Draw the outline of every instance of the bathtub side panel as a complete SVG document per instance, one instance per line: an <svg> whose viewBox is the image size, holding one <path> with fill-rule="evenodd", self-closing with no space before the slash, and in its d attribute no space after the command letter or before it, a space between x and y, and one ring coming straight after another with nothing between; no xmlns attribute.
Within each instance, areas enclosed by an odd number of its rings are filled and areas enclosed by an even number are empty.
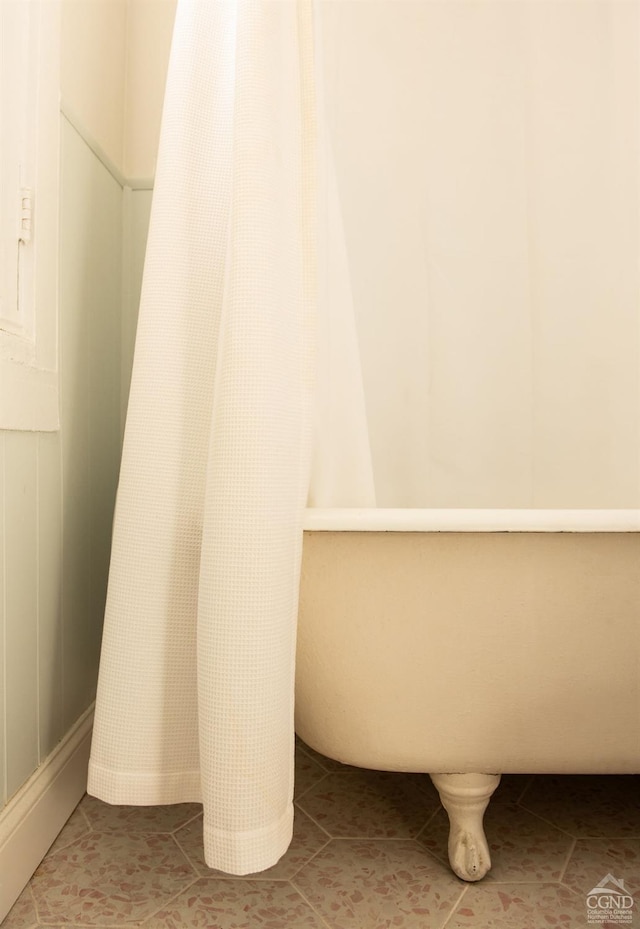
<svg viewBox="0 0 640 929"><path fill-rule="evenodd" d="M303 739L323 753L359 766L395 770L450 771L639 772L640 768L640 538L639 534L500 533L322 533L305 534L298 647L296 726Z"/></svg>

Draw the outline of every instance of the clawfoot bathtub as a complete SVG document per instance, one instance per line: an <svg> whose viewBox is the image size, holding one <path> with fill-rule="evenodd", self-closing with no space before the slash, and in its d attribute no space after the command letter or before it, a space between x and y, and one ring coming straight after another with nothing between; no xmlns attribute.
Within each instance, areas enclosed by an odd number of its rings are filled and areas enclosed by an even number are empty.
<svg viewBox="0 0 640 929"><path fill-rule="evenodd" d="M491 867L482 816L502 773L639 773L640 761L640 510L479 510L344 510L307 510L299 612L296 690L296 729L304 741L327 756L352 765L383 770L430 773L450 820L449 859L455 874L468 881L481 879Z"/></svg>

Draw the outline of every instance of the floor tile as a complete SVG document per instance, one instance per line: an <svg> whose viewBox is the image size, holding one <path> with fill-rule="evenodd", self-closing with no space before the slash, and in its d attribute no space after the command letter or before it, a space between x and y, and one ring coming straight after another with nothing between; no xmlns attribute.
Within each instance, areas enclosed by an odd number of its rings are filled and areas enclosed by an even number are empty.
<svg viewBox="0 0 640 929"><path fill-rule="evenodd" d="M331 774L301 797L297 804L333 837L410 838L415 836L440 806L439 798L428 776L369 771L355 768Z"/></svg>
<svg viewBox="0 0 640 929"><path fill-rule="evenodd" d="M548 882L559 881L574 841L571 837L513 803L490 804L485 815L485 832L491 853L492 869L484 880L506 882ZM444 863L448 861L449 820L445 811L441 809L430 821L417 838Z"/></svg>
<svg viewBox="0 0 640 929"><path fill-rule="evenodd" d="M327 771L320 764L301 749L297 749L295 757L295 798L298 799L311 788L327 776Z"/></svg>
<svg viewBox="0 0 640 929"><path fill-rule="evenodd" d="M493 804L497 802L518 802L534 778L530 775L512 774L503 774L499 784L492 797L490 803Z"/></svg>
<svg viewBox="0 0 640 929"><path fill-rule="evenodd" d="M298 743L296 751L296 815L292 847L271 870L239 878L208 869L203 860L201 807L195 803L165 807L112 807L87 796L77 808L1 929L196 929L430 929L588 929L586 896L607 874L623 881L636 901L640 900L640 839L637 835L640 778L618 777L505 775L486 812L486 828L494 865L485 881L467 885L452 874L447 863L448 821L429 776L368 771L333 762ZM603 923L599 929L620 929L620 924Z"/></svg>
<svg viewBox="0 0 640 929"><path fill-rule="evenodd" d="M469 886L454 914L446 925L446 929L555 929L587 929L585 902L560 884L514 884L478 883Z"/></svg>
<svg viewBox="0 0 640 929"><path fill-rule="evenodd" d="M300 750L316 762L324 770L328 773L338 771L350 770L351 766L342 763L326 756L316 751L305 743L296 735L296 748L298 752Z"/></svg>
<svg viewBox="0 0 640 929"><path fill-rule="evenodd" d="M75 841L92 831L88 821L78 806L59 834L57 838L49 850L48 854L53 854L62 849L70 845Z"/></svg>
<svg viewBox="0 0 640 929"><path fill-rule="evenodd" d="M196 874L171 835L139 835L95 832L87 835L66 848L45 858L30 882L41 921L104 926L147 918L163 904L195 880Z"/></svg>
<svg viewBox="0 0 640 929"><path fill-rule="evenodd" d="M198 881L145 923L145 929L237 929L314 929L326 929L312 909L292 887L288 882L266 881L237 881L209 878Z"/></svg>
<svg viewBox="0 0 640 929"><path fill-rule="evenodd" d="M616 878L623 881L625 886L638 898L636 905L640 910L640 839L604 839L578 839L568 863L562 882L580 895L585 895L605 877L610 873Z"/></svg>
<svg viewBox="0 0 640 929"><path fill-rule="evenodd" d="M1 924L3 929L31 929L37 925L37 913L33 897L29 886L27 886Z"/></svg>
<svg viewBox="0 0 640 929"><path fill-rule="evenodd" d="M328 835L300 810L296 809L295 814L293 840L286 854L271 868L260 873L258 877L276 880L288 880L329 841ZM209 868L205 863L203 846L202 819L198 818L187 825L176 833L175 838L195 868L202 876L209 877L217 875L222 877L222 873ZM253 875L247 875L233 879L245 880Z"/></svg>
<svg viewBox="0 0 640 929"><path fill-rule="evenodd" d="M465 885L446 868L412 840L383 841L333 839L292 881L333 929L440 929L457 901Z"/></svg>
<svg viewBox="0 0 640 929"><path fill-rule="evenodd" d="M525 808L546 819L577 838L598 837L616 838L630 836L640 837L640 776L547 775L536 777L524 794L520 802Z"/></svg>
<svg viewBox="0 0 640 929"><path fill-rule="evenodd" d="M135 833L169 833L174 832L202 812L202 805L193 803L187 803L162 806L130 806L110 805L86 794L79 808L86 816L93 829L100 832L111 831Z"/></svg>

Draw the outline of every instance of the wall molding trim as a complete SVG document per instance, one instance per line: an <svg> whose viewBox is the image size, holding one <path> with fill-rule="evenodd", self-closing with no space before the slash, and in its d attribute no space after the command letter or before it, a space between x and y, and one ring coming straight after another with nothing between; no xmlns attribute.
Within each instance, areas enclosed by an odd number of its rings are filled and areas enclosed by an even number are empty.
<svg viewBox="0 0 640 929"><path fill-rule="evenodd" d="M60 109L61 114L79 135L103 166L111 175L121 188L129 188L133 190L152 190L154 185L154 179L142 177L127 178L124 174L106 153L99 143L87 130L82 121L65 102L61 100Z"/></svg>
<svg viewBox="0 0 640 929"><path fill-rule="evenodd" d="M2 922L86 791L87 773L94 713L93 703L48 757L4 808L0 812L0 924Z"/></svg>

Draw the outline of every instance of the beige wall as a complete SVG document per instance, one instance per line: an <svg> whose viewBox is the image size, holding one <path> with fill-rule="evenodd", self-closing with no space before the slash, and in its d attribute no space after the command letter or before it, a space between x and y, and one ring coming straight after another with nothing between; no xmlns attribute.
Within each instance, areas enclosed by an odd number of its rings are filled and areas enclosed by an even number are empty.
<svg viewBox="0 0 640 929"><path fill-rule="evenodd" d="M614 2L548 3L481 0L427 3L417 0L335 3L323 2L328 108L334 141L359 333L379 504L385 506L484 507L636 507L640 505L640 357L638 252L639 42L638 4Z"/></svg>
<svg viewBox="0 0 640 929"><path fill-rule="evenodd" d="M176 0L65 0L62 4L62 40L63 44L61 90L63 105L128 182L148 184L154 175L166 76Z"/></svg>
<svg viewBox="0 0 640 929"><path fill-rule="evenodd" d="M134 188L136 179L153 179L158 145L166 75L176 3L176 0L127 0L128 6L127 73L126 82L124 171L126 177L132 180Z"/></svg>
<svg viewBox="0 0 640 929"><path fill-rule="evenodd" d="M62 21L61 92L62 103L118 169L122 169L124 160L125 97L128 0L62 0Z"/></svg>
<svg viewBox="0 0 640 929"><path fill-rule="evenodd" d="M640 361L638 253L639 57L638 5L611 1L574 4L505 3L496 0L426 3L421 0L324 1L322 5L328 111L334 144L359 333L379 505L392 506L477 507L635 507L640 505ZM153 170L174 0L132 0L129 21L127 104L128 171L146 175ZM137 310L136 297L125 310L126 358L122 383L127 386ZM133 241L140 261L145 239L146 205L140 201Z"/></svg>

